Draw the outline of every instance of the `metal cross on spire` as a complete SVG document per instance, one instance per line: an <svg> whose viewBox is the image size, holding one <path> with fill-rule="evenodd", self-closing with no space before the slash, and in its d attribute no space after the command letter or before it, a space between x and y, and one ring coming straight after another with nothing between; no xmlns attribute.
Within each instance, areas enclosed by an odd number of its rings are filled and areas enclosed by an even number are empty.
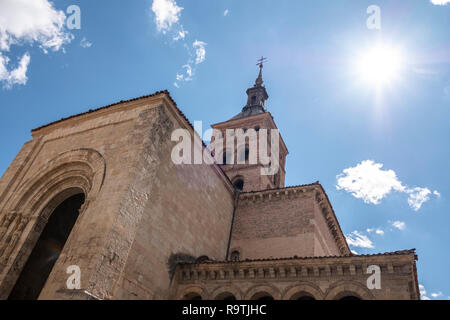
<svg viewBox="0 0 450 320"><path fill-rule="evenodd" d="M268 59L262 56L261 58L256 61L259 63L255 64L260 67L259 75L258 76L255 82L255 86L262 86L263 83L262 74L263 65L267 60Z"/></svg>
<svg viewBox="0 0 450 320"><path fill-rule="evenodd" d="M261 58L257 60L257 64L256 65L260 67L261 70L263 67L263 63L267 62L268 59L267 58L262 56Z"/></svg>

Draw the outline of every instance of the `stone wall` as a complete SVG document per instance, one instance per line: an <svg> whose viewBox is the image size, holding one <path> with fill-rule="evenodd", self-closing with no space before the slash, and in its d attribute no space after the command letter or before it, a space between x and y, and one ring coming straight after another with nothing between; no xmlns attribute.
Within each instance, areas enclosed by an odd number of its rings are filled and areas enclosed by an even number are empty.
<svg viewBox="0 0 450 320"><path fill-rule="evenodd" d="M196 258L204 256L214 259L222 259L226 258L226 252L230 230L234 199L234 192L216 167L208 165L174 165L170 157L172 149L175 143L170 141L170 138L163 140L156 153L150 151L142 156L157 156L159 164L155 175L150 183L152 187L152 191L144 206L143 216L130 252L116 297L120 299L134 299L138 298L153 299L167 299L170 282L169 268L168 263L171 255L182 254ZM167 113L162 113L159 123L176 123L174 119ZM172 129L179 127L175 124Z"/></svg>
<svg viewBox="0 0 450 320"><path fill-rule="evenodd" d="M317 200L317 195L322 189L317 185L283 189L240 194L233 230L230 252L238 249L242 259L285 258L294 256L303 257L338 255L345 253L350 251L341 252L323 215Z"/></svg>

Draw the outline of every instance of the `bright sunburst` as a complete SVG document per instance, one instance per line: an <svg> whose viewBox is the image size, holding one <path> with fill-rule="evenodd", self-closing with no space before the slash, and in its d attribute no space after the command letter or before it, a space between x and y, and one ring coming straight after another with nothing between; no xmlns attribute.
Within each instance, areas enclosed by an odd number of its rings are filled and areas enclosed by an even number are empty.
<svg viewBox="0 0 450 320"><path fill-rule="evenodd" d="M399 49L380 44L377 45L369 49L360 56L357 62L357 71L360 77L366 82L377 87L380 87L391 83L398 78L402 67L403 59L402 55Z"/></svg>

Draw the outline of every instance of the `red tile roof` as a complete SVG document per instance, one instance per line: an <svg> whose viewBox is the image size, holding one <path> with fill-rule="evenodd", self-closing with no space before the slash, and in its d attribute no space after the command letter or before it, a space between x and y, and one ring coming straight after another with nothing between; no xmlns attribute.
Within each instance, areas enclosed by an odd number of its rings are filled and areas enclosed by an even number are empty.
<svg viewBox="0 0 450 320"><path fill-rule="evenodd" d="M182 263L182 265L210 264L224 264L235 263L258 262L282 261L299 260L323 259L334 258L351 258L368 257L385 256L404 255L415 254L415 249L411 249L407 250L401 250L392 252L388 252L372 254L355 255L353 254L349 255L337 256L336 255L332 256L323 256L301 257L296 257L298 256L283 258L277 258L255 259L249 259L238 261L220 261L208 260L200 262L190 262ZM416 261L418 256L415 256Z"/></svg>

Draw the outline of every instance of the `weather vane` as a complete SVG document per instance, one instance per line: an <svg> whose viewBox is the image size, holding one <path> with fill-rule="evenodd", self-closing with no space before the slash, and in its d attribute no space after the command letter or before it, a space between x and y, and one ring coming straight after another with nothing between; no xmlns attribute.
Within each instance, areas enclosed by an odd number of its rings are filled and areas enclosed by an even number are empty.
<svg viewBox="0 0 450 320"><path fill-rule="evenodd" d="M267 62L267 58L262 56L261 58L257 60L257 64L256 65L260 67L261 70L263 67L263 63Z"/></svg>

